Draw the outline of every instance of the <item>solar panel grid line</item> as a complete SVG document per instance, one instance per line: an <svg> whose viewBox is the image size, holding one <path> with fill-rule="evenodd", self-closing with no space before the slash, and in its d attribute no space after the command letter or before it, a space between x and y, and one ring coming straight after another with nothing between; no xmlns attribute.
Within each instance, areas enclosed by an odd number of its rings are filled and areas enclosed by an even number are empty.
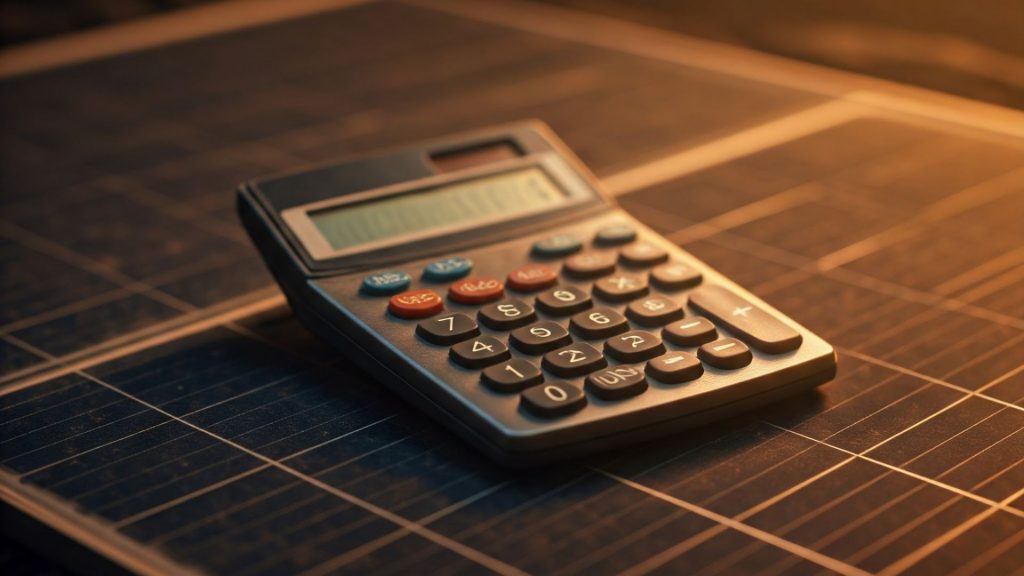
<svg viewBox="0 0 1024 576"><path fill-rule="evenodd" d="M202 310L150 326L111 339L105 342L59 358L51 358L51 363L41 372L31 368L24 372L15 372L0 379L0 397L38 384L42 382L160 345L229 322L233 319L248 317L267 310L278 308L285 304L285 297L275 288L265 288Z"/></svg>
<svg viewBox="0 0 1024 576"><path fill-rule="evenodd" d="M762 501L758 504L732 517L733 519L741 522L770 507L783 499L787 498L846 465L856 458L851 456ZM693 547L725 530L725 525L719 524L696 536L690 538L676 546L657 555L628 571L628 573L638 575L645 574L659 567ZM750 478L739 485L730 487L731 491L754 478ZM710 566L704 570L714 573L714 569ZM722 561L728 560L728 556L722 558Z"/></svg>
<svg viewBox="0 0 1024 576"><path fill-rule="evenodd" d="M972 128L980 127L996 133L1024 138L1024 130L1019 129L1020 112L845 71L839 71L735 46L683 35L659 28L579 10L512 0L495 3L459 0L426 3L421 0L404 0L408 4L421 6L520 30L637 55L645 58L704 69L846 99L875 108L912 117L946 121Z"/></svg>
<svg viewBox="0 0 1024 576"><path fill-rule="evenodd" d="M830 570L846 575L853 575L864 576L868 573L838 560L799 545L772 534L763 531L683 500L674 497L633 481L602 470L596 471L618 482L696 514L700 515L733 529L776 546Z"/></svg>
<svg viewBox="0 0 1024 576"><path fill-rule="evenodd" d="M924 546L908 554L879 572L880 576L894 576L907 570L919 561L980 523L994 514L999 508L991 507L970 518ZM1021 488L1018 492L1003 500L1000 504L1006 505L1024 494L1024 488Z"/></svg>
<svg viewBox="0 0 1024 576"><path fill-rule="evenodd" d="M960 392L1008 407L1019 410L1024 410L1024 407L983 394L984 390L992 387L999 383L1000 379L993 380L975 390L962 387L951 383L878 358L845 348L836 348L843 354L899 372Z"/></svg>
<svg viewBox="0 0 1024 576"><path fill-rule="evenodd" d="M989 202L997 198L999 194L1005 194L1011 191L1010 186L1003 189L996 188L996 194L985 194L985 190L1005 181L1020 182L1024 177L1024 169L1018 168L1007 173L996 176L972 187L965 189L934 204L912 219L875 235L821 257L817 260L816 265L820 270L830 270L878 251L889 245L906 239L923 231L922 225L943 220L981 204Z"/></svg>
<svg viewBox="0 0 1024 576"><path fill-rule="evenodd" d="M302 572L302 576L317 576L333 573L344 566L373 552L411 533L403 527L391 533L310 568ZM488 487L469 497L454 503L423 518L416 521L420 525L425 526L459 510L508 486L514 480L508 480Z"/></svg>
<svg viewBox="0 0 1024 576"><path fill-rule="evenodd" d="M522 572L505 563L463 545L424 527L416 525L398 515L363 500L251 450L188 422L143 401L83 372L85 377L150 409L179 422L228 445L285 472L293 475L354 505L393 523L408 529L412 532L453 551L496 572L512 574L522 574Z"/></svg>
<svg viewBox="0 0 1024 576"><path fill-rule="evenodd" d="M41 237L8 221L0 221L0 232L11 239L29 246L84 270L98 275L117 283L127 290L138 293L147 293L163 303L184 312L194 311L194 307L139 281L135 280L64 247L56 243Z"/></svg>
<svg viewBox="0 0 1024 576"><path fill-rule="evenodd" d="M1024 329L1024 320L975 306L958 299L920 291L867 276L861 273L843 268L835 268L825 271L818 271L813 262L778 248L764 245L752 240L731 235L728 231L711 231L700 225L698 234L700 239L729 246L742 245L754 255L795 268L788 277L774 279L763 286L774 292L804 278L806 274L818 274L845 282L855 286L883 294L894 295L908 301L926 305L941 305L944 309L957 311L1013 328Z"/></svg>
<svg viewBox="0 0 1024 576"><path fill-rule="evenodd" d="M1011 551L1024 542L1024 531L1018 531L1016 534L1006 539L1002 542L979 554L969 562L949 574L949 576L963 576L975 573L981 573L983 568L1002 554Z"/></svg>
<svg viewBox="0 0 1024 576"><path fill-rule="evenodd" d="M689 146L682 150L623 169L603 178L603 183L611 195L618 196L649 187L741 157L839 125L861 117L864 111L844 100L836 99L814 106L753 126L696 146Z"/></svg>
<svg viewBox="0 0 1024 576"><path fill-rule="evenodd" d="M851 455L870 463L884 467L895 472L915 479L950 492L958 496L973 500L992 508L1000 509L1016 516L1024 517L1024 511L1018 509L1005 503L995 501L971 492L926 476L909 471L901 467L873 458L865 453L859 453L830 443L824 440L820 440L782 427L766 421L770 425L828 447Z"/></svg>

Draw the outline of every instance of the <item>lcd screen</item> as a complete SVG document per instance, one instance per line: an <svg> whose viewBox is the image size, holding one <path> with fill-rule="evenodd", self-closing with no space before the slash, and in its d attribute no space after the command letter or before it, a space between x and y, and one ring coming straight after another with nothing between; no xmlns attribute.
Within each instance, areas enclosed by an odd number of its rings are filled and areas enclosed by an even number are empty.
<svg viewBox="0 0 1024 576"><path fill-rule="evenodd" d="M448 228L461 228L474 223L486 224L543 211L568 202L570 198L540 168L532 167L460 182L431 189L402 194L398 196L311 212L309 218L334 250L339 250L408 235L419 235Z"/></svg>

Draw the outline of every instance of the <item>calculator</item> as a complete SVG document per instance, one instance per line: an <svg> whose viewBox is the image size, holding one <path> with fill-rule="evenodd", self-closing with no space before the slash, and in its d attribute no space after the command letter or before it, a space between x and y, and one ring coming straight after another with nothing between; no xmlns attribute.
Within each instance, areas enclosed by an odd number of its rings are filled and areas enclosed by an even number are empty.
<svg viewBox="0 0 1024 576"><path fill-rule="evenodd" d="M555 461L671 433L720 419L828 381L836 372L836 356L831 345L618 208L591 173L542 122L528 121L435 140L242 185L237 198L241 219L300 321L363 369L502 464L521 466ZM687 190L679 189L679 203L685 207Z"/></svg>

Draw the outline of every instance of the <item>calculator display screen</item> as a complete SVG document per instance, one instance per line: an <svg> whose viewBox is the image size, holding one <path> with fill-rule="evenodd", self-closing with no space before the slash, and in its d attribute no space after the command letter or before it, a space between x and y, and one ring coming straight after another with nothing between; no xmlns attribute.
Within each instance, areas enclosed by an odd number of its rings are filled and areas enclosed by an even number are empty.
<svg viewBox="0 0 1024 576"><path fill-rule="evenodd" d="M569 202L569 196L540 168L532 167L459 182L431 189L383 199L311 212L309 218L331 247L337 250L385 240L390 238L428 232L438 229L461 226L471 222L488 223L542 211Z"/></svg>

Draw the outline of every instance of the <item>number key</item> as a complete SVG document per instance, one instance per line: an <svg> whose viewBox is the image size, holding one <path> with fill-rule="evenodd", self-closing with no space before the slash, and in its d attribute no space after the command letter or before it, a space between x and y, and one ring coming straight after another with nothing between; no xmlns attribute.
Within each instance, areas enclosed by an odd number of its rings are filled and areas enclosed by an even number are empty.
<svg viewBox="0 0 1024 576"><path fill-rule="evenodd" d="M571 384L563 382L550 382L526 389L521 394L521 400L524 407L530 411L540 416L547 417L561 416L571 414L586 406L586 397L581 389Z"/></svg>
<svg viewBox="0 0 1024 576"><path fill-rule="evenodd" d="M545 354L542 361L543 368L555 375L563 377L575 377L582 376L599 369L607 366L607 360L601 352L589 344L583 343L574 343L564 347Z"/></svg>
<svg viewBox="0 0 1024 576"><path fill-rule="evenodd" d="M544 292L538 295L536 301L537 307L545 313L555 316L562 316L572 314L589 308L593 305L590 295L578 288L570 286L559 286Z"/></svg>
<svg viewBox="0 0 1024 576"><path fill-rule="evenodd" d="M672 321L683 317L682 307L675 301L664 296L654 295L634 301L628 307L626 313L629 318L638 324L645 326L660 326Z"/></svg>
<svg viewBox="0 0 1024 576"><path fill-rule="evenodd" d="M605 342L605 351L613 357L623 362L637 362L649 359L665 353L665 348L660 338L653 334L646 332L634 330L611 338Z"/></svg>
<svg viewBox="0 0 1024 576"><path fill-rule="evenodd" d="M628 321L619 312L607 307L597 307L591 310L578 313L570 319L570 326L573 332L584 339L603 339L628 330Z"/></svg>
<svg viewBox="0 0 1024 576"><path fill-rule="evenodd" d="M543 382L543 374L537 366L528 360L520 358L515 358L507 362L489 367L483 371L481 379L489 387L500 392L516 392Z"/></svg>
<svg viewBox="0 0 1024 576"><path fill-rule="evenodd" d="M418 335L429 342L440 345L449 345L479 335L480 333L477 323L467 315L459 313L455 313L436 318L431 318L418 323L416 330Z"/></svg>
<svg viewBox="0 0 1024 576"><path fill-rule="evenodd" d="M489 336L481 336L476 338L456 344L449 351L449 356L455 362L467 368L479 368L491 365L509 359L511 355L506 345L496 338Z"/></svg>
<svg viewBox="0 0 1024 576"><path fill-rule="evenodd" d="M510 342L518 350L526 354L541 354L572 342L568 332L558 323L551 321L542 321L535 324L516 329L510 335Z"/></svg>
<svg viewBox="0 0 1024 576"><path fill-rule="evenodd" d="M485 306L479 310L478 317L483 324L495 330L507 330L529 324L537 318L534 308L521 300L510 299Z"/></svg>

